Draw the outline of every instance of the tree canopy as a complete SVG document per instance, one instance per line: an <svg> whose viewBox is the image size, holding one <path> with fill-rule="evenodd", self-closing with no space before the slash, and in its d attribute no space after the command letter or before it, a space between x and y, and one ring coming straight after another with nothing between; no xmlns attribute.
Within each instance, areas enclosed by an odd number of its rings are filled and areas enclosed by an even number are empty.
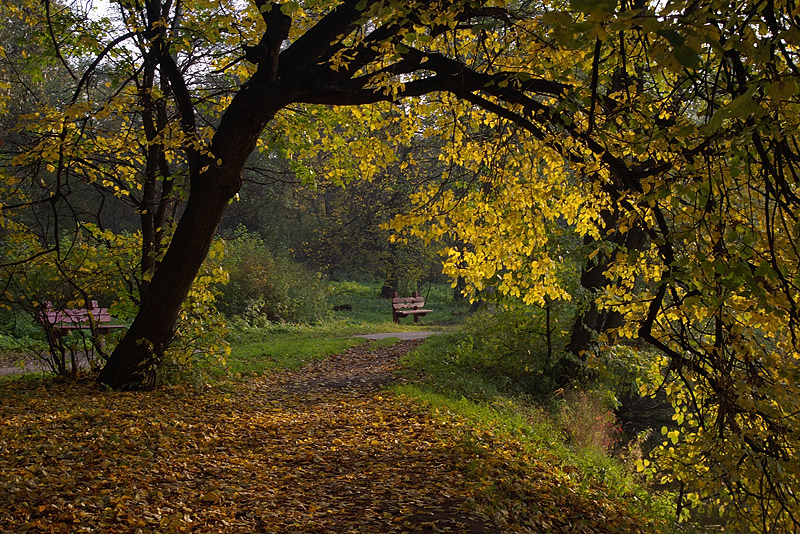
<svg viewBox="0 0 800 534"><path fill-rule="evenodd" d="M667 391L681 430L668 430L656 466L683 487L686 502L745 517L754 531L790 531L798 528L797 418L800 411L798 331L800 316L797 191L800 17L794 1L481 1L311 0L303 2L114 1L108 16L93 20L61 3L16 1L3 7L9 14L2 28L26 54L5 54L0 108L18 122L17 137L5 142L2 220L8 267L46 255L62 258L82 230L104 240L107 223L91 194L134 209L141 244L136 318L100 375L101 382L118 389L148 386L175 331L181 307L201 269L226 206L241 188L243 170L254 153L302 159L364 127L392 124L387 145L364 140L341 144L328 171L340 182L371 176L399 160L390 146L408 145L416 138L441 138L438 178L412 196L420 209L392 225L426 239L449 239L448 270L478 289L489 286L527 305L572 298L569 279L578 279L588 296L573 335L572 350L594 366L620 356L643 364L642 392ZM580 273L564 272L565 242L581 241L588 258ZM20 23L43 30L36 39L19 39Z"/></svg>

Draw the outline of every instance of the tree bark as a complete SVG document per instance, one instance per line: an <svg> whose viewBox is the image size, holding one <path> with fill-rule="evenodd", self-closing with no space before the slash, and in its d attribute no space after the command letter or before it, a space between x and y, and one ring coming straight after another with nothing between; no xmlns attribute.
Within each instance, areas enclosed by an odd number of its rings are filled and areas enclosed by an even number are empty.
<svg viewBox="0 0 800 534"><path fill-rule="evenodd" d="M463 276L458 276L456 280L456 284L453 289L453 303L459 303L464 301L466 297L465 297L464 293L467 287L466 280Z"/></svg>
<svg viewBox="0 0 800 534"><path fill-rule="evenodd" d="M224 210L231 196L212 186L215 181L223 182L223 177L213 176L222 172L210 173L203 186L193 187L186 208L163 260L156 271L148 289L143 296L138 314L122 340L113 352L98 379L100 383L115 389L137 389L154 387L156 382L156 371L162 356L174 333L181 306L207 254Z"/></svg>
<svg viewBox="0 0 800 534"><path fill-rule="evenodd" d="M392 298L393 295L399 291L399 273L397 251L397 245L394 243L390 243L388 248L389 252L388 260L386 268L386 275L379 296L382 298Z"/></svg>
<svg viewBox="0 0 800 534"><path fill-rule="evenodd" d="M250 80L242 86L223 115L211 144L211 156L201 158L196 148L188 147L191 187L185 210L176 228L174 236L145 293L134 321L100 373L98 382L114 389L135 389L150 388L156 386L157 370L166 349L174 334L181 307L207 255L223 214L230 200L241 188L242 181L241 172L259 137L269 121L298 95L297 84L287 80L277 81L280 44L288 36L291 20L275 3L271 9L262 11L267 27L253 60L259 67ZM183 79L166 47L161 54L160 64L174 88L184 127L192 138L194 133L194 109Z"/></svg>

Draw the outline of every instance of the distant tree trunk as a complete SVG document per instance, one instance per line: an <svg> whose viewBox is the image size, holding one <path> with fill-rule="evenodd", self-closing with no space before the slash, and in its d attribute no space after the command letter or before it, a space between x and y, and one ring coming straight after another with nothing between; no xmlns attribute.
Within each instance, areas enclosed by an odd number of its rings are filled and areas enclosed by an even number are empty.
<svg viewBox="0 0 800 534"><path fill-rule="evenodd" d="M399 292L399 280L396 275L397 274L393 272L387 274L387 278L385 279L380 292L380 298L392 298L392 295Z"/></svg>
<svg viewBox="0 0 800 534"><path fill-rule="evenodd" d="M397 250L397 245L394 243L390 243L388 247L389 251L389 259L387 263L385 279L379 295L382 298L392 298L393 294L399 292L399 280Z"/></svg>
<svg viewBox="0 0 800 534"><path fill-rule="evenodd" d="M453 290L453 301L456 303L462 302L465 298L464 292L467 286L466 283L466 279L462 276L458 276L456 280L456 284Z"/></svg>
<svg viewBox="0 0 800 534"><path fill-rule="evenodd" d="M546 297L544 306L545 314L545 325L544 335L546 343L546 361L548 365L552 364L554 351L553 346L553 336L554 328L552 324L552 308L553 304L550 298Z"/></svg>

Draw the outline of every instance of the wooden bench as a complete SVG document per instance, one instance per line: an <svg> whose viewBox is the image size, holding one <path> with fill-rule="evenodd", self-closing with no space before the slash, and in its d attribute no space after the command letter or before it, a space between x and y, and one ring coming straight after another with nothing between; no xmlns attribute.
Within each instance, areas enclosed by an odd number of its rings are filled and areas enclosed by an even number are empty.
<svg viewBox="0 0 800 534"><path fill-rule="evenodd" d="M417 291L414 291L411 297L399 297L397 292L393 292L392 305L393 322L399 323L401 317L413 316L415 322L419 322L419 317L431 312L434 310L424 309L425 299L419 295Z"/></svg>
<svg viewBox="0 0 800 534"><path fill-rule="evenodd" d="M44 308L39 313L38 319L44 326L50 338L54 341L74 330L91 330L99 334L105 334L114 329L124 328L124 325L111 324L112 318L107 308L99 308L97 301L91 300L89 308L54 309L51 302L45 302Z"/></svg>

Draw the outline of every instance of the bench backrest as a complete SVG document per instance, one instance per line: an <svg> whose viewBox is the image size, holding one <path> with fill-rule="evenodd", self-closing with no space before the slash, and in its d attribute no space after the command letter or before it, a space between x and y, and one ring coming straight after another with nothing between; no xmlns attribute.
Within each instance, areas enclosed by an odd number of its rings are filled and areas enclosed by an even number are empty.
<svg viewBox="0 0 800 534"><path fill-rule="evenodd" d="M112 321L108 308L99 308L96 301L91 301L91 308L79 308L55 310L50 302L46 302L44 309L40 312L39 317L40 321L49 325L57 325L89 323L91 314L93 320L98 323L107 323Z"/></svg>
<svg viewBox="0 0 800 534"><path fill-rule="evenodd" d="M398 297L396 292L392 300L392 305L393 309L419 308L425 306L425 299L422 297L415 294L414 296L410 297Z"/></svg>

